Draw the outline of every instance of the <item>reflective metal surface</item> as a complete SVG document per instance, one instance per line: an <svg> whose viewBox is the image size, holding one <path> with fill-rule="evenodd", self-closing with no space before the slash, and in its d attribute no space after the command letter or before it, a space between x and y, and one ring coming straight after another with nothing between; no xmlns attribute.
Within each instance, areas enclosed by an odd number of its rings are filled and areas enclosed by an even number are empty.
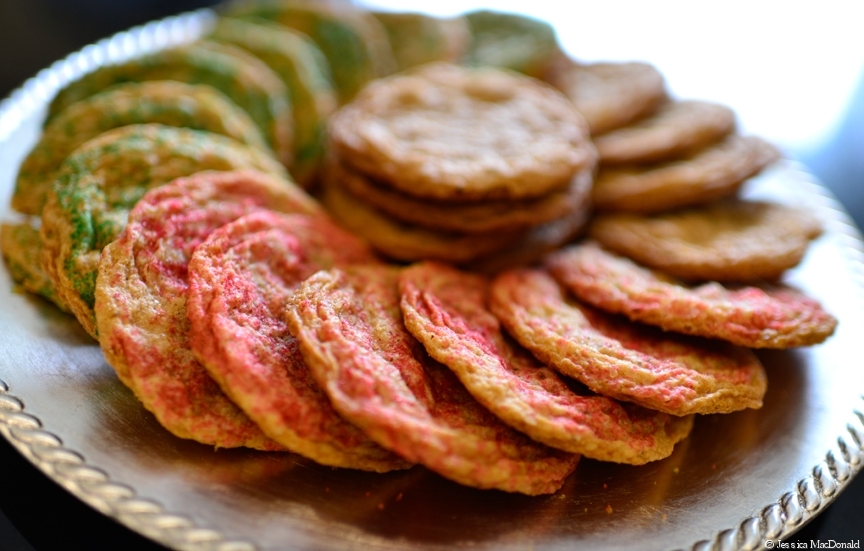
<svg viewBox="0 0 864 551"><path fill-rule="evenodd" d="M178 549L454 549L746 549L763 548L765 539L789 535L821 511L861 468L864 458L864 371L861 364L861 339L864 334L864 282L860 235L836 203L801 170L788 164L755 181L748 193L811 206L823 218L828 232L813 244L803 265L789 274L789 280L820 300L841 321L836 335L823 345L794 351L760 353L769 374L769 389L762 410L698 418L693 433L668 459L636 468L584 460L558 493L540 498L462 488L420 467L394 474L381 475L324 468L294 455L215 449L175 438L162 429L115 376L98 347L72 319L36 297L14 292L6 270L0 270L0 433L50 477L99 510L167 546ZM46 103L59 85L79 71L106 61L110 47L123 55L195 37L208 20L206 12L151 26L92 49L78 65L57 65L0 105L0 204L7 205L18 164L37 138Z"/></svg>

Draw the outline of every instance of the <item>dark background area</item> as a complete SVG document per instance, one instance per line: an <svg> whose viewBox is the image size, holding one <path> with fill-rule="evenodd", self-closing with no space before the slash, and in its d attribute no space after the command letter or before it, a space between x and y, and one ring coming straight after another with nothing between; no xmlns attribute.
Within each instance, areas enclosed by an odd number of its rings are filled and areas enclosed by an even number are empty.
<svg viewBox="0 0 864 551"><path fill-rule="evenodd" d="M134 25L173 14L216 4L211 0L0 0L0 98L5 97L41 69L88 44ZM47 478L18 453L5 439L0 438L0 551L47 551L61 549L136 549L157 550L164 549L94 511ZM801 160L841 199L861 227L864 222L864 79L858 85L854 101L838 130L819 147L801 156ZM861 541L864 536L864 475L860 475L831 507L789 541L808 543L812 540Z"/></svg>

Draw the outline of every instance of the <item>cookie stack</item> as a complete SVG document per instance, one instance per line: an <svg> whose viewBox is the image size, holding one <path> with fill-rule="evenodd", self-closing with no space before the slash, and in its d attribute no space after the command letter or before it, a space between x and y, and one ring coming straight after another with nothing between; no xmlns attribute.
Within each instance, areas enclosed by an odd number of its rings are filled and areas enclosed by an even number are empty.
<svg viewBox="0 0 864 551"><path fill-rule="evenodd" d="M775 148L758 137L737 135L734 112L728 107L710 102L673 100L669 98L662 75L651 65L643 63L607 63L581 64L563 57L555 62L545 76L546 80L563 91L588 121L599 156L600 166L592 196L596 210L608 212L656 213L705 203L735 194L745 180L757 174L781 156Z"/></svg>
<svg viewBox="0 0 864 551"><path fill-rule="evenodd" d="M393 259L407 261L429 258L463 264L523 260L524 253L539 254L570 239L585 222L596 155L584 119L562 94L530 78L493 68L468 68L438 63L372 83L331 118L329 130L330 155L323 193L323 202L343 225L367 239L377 250Z"/></svg>

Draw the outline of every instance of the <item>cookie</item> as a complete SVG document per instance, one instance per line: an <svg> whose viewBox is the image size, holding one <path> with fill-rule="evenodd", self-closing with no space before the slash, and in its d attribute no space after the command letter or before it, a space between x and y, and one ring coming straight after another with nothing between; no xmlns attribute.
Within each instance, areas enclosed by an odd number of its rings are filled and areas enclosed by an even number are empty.
<svg viewBox="0 0 864 551"><path fill-rule="evenodd" d="M585 201L580 206L561 218L531 228L523 234L510 242L507 247L496 252L479 257L466 264L465 268L471 270L489 274L514 267L530 265L540 261L545 255L565 244L570 242L582 234L590 219L591 212L590 201ZM590 182L584 191L586 197L590 189Z"/></svg>
<svg viewBox="0 0 864 551"><path fill-rule="evenodd" d="M195 250L189 263L187 310L190 323L189 340L195 355L228 396L271 438L289 449L321 464L380 472L409 467L410 463L379 447L361 431L338 416L327 398L314 381L285 322L283 314L286 301L302 281L321 268L377 261L370 249L357 238L341 230L322 216L282 215L267 210L249 214L216 230Z"/></svg>
<svg viewBox="0 0 864 551"><path fill-rule="evenodd" d="M692 417L680 418L630 405L626 406L604 396L581 396L570 389L559 376L504 336L499 322L487 308L489 279L460 271L442 264L424 262L405 269L400 278L401 307L406 328L424 345L430 356L450 368L475 398L504 422L535 440L556 448L580 454L593 459L639 465L671 455L675 443L688 435L693 423Z"/></svg>
<svg viewBox="0 0 864 551"><path fill-rule="evenodd" d="M163 427L179 437L218 447L243 446L268 450L283 448L268 438L222 391L196 359L190 347L187 311L188 263L194 250L214 230L250 212L267 208L280 211L316 214L320 211L316 203L299 188L285 185L279 180L255 171L218 172L214 171L177 179L145 195L130 212L126 232L103 250L96 289L96 317L102 350L108 362L146 408L152 412Z"/></svg>
<svg viewBox="0 0 864 551"><path fill-rule="evenodd" d="M587 121L592 135L596 136L627 125L656 111L668 98L664 77L655 67L647 63L637 62L618 63L614 62L584 64L575 62L562 55L556 59L544 76L545 80L563 92L574 104Z"/></svg>
<svg viewBox="0 0 864 551"><path fill-rule="evenodd" d="M206 131L227 136L253 147L269 150L260 132L248 114L215 89L206 85L190 85L172 81L150 81L152 82L118 84L92 96L68 106L47 124L39 141L23 162L19 171L12 201L13 208L27 214L41 214L48 191L53 186L58 169L67 156L83 143L111 129L134 124L153 123Z"/></svg>
<svg viewBox="0 0 864 551"><path fill-rule="evenodd" d="M705 203L735 194L743 182L780 158L780 153L774 146L755 136L730 135L723 141L700 150L686 158L658 164L626 167L603 167L596 177L592 197L597 211L626 212L650 214Z"/></svg>
<svg viewBox="0 0 864 551"><path fill-rule="evenodd" d="M725 413L750 408L760 408L767 384L765 372L757 357L747 349L725 343L666 333L591 309L567 297L552 277L545 271L523 269L504 272L493 281L489 307L511 335L544 363L567 375L579 380L597 393L674 415Z"/></svg>
<svg viewBox="0 0 864 551"><path fill-rule="evenodd" d="M813 345L825 341L834 331L838 320L823 310L818 302L790 287L781 285L737 286L727 287L714 282L693 287L661 273L644 268L625 258L606 251L592 241L570 247L548 256L546 265L552 275L582 301L609 312L623 314L632 320L654 325L668 331L724 340L750 348L784 348Z"/></svg>
<svg viewBox="0 0 864 551"><path fill-rule="evenodd" d="M256 168L281 177L285 176L284 168L267 154L225 137L210 133L155 124L127 126L109 131L85 143L69 156L62 166L53 190L49 193L42 217L41 237L43 242L42 267L54 285L56 291L91 335L96 336L93 309L95 281L101 250L124 230L128 211L146 191L176 178L204 170L230 170L240 168ZM287 180L283 180L285 188L294 186Z"/></svg>
<svg viewBox="0 0 864 551"><path fill-rule="evenodd" d="M601 164L649 163L672 159L685 155L720 140L735 130L735 114L730 108L714 103L690 100L669 102L663 105L651 116L624 127L616 129L594 137L594 143L599 154Z"/></svg>
<svg viewBox="0 0 864 551"><path fill-rule="evenodd" d="M456 482L478 488L491 488L534 495L555 492L576 466L579 456L552 449L536 442L506 426L473 399L449 370L429 358L403 325L397 286L400 271L393 267L379 266L360 269L321 271L307 279L293 296L286 311L289 326L313 375L341 415L362 429L379 444Z"/></svg>
<svg viewBox="0 0 864 551"><path fill-rule="evenodd" d="M327 59L340 102L345 103L351 101L363 85L369 81L395 72L395 64L385 31L377 20L367 12L346 2L323 2L315 0L291 0L276 2L253 1L233 2L225 14L242 18L254 17L267 19L302 33L315 42Z"/></svg>
<svg viewBox="0 0 864 551"><path fill-rule="evenodd" d="M311 186L317 175L324 152L324 136L327 118L335 111L338 102L327 61L314 43L303 35L289 28L263 20L247 21L222 17L208 38L216 41L232 44L248 51L266 63L285 83L290 96L294 124L293 159L290 169L293 179L306 189Z"/></svg>
<svg viewBox="0 0 864 551"><path fill-rule="evenodd" d="M0 249L12 279L26 291L39 295L55 304L63 311L68 312L69 308L63 302L55 291L54 286L41 267L41 259L42 243L38 230L26 222L13 224L7 223L0 224Z"/></svg>
<svg viewBox="0 0 864 551"><path fill-rule="evenodd" d="M269 145L283 164L291 165L293 122L287 89L277 75L260 60L238 48L207 41L200 41L193 44L162 51L116 65L104 66L68 85L58 93L50 105L47 123L51 122L60 112L73 103L82 100L118 83L157 80L173 80L194 84L207 84L217 89L249 114L268 141Z"/></svg>
<svg viewBox="0 0 864 551"><path fill-rule="evenodd" d="M430 229L454 232L475 233L526 228L561 218L582 207L590 200L592 173L589 169L578 172L568 188L534 199L515 201L497 200L467 203L450 203L442 201L420 200L380 184L337 161L330 168L335 183L357 198L383 213L400 221Z"/></svg>
<svg viewBox="0 0 864 551"><path fill-rule="evenodd" d="M412 225L402 223L382 213L358 200L330 181L325 181L321 200L325 207L342 226L365 239L379 252L393 259L403 261L411 261L428 258L458 263L467 262L505 248L520 237L520 232L450 233L438 232Z"/></svg>
<svg viewBox="0 0 864 551"><path fill-rule="evenodd" d="M555 90L527 77L493 68L466 68L440 63L377 81L367 86L355 101L336 112L330 120L330 144L339 158L354 169L408 195L425 199L461 201L504 199L511 200L535 198L566 188L575 173L593 166L596 158L584 120L566 98Z"/></svg>
<svg viewBox="0 0 864 551"><path fill-rule="evenodd" d="M543 21L522 15L488 10L478 10L465 14L471 33L471 44L461 62L467 65L499 67L516 71L535 77L542 75L548 65L560 52L554 30L551 25Z"/></svg>
<svg viewBox="0 0 864 551"><path fill-rule="evenodd" d="M466 19L461 16L446 18L440 18L418 13L394 12L370 12L385 29L392 50L397 72L428 63L439 61L456 62L467 50L471 41L471 32Z"/></svg>
<svg viewBox="0 0 864 551"><path fill-rule="evenodd" d="M769 202L730 199L705 205L654 216L619 213L596 216L589 229L590 235L606 247L645 265L687 280L732 281L775 280L787 269L796 266L805 254L809 241L821 234L821 226L818 220L806 210Z"/></svg>

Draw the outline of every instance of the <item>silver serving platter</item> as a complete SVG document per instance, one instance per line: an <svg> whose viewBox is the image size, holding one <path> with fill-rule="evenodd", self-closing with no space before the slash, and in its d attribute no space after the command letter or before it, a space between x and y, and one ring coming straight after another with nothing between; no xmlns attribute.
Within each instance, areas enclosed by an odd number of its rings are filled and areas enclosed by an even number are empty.
<svg viewBox="0 0 864 551"><path fill-rule="evenodd" d="M792 351L760 353L771 382L762 410L698 418L693 434L665 460L636 468L584 460L557 494L532 497L463 488L419 467L393 474L380 475L327 468L291 454L269 454L246 450L217 450L172 436L160 427L116 377L97 346L72 319L37 297L16 292L5 269L0 277L0 433L45 474L92 507L168 547L183 550L242 551L256 549L528 549L548 551L581 548L608 550L652 549L745 550L765 548L766 540L787 537L825 509L864 464L864 387L860 336L864 334L864 287L861 236L837 202L801 168L786 163L751 183L746 193L812 207L825 223L826 233L813 244L803 264L789 274L788 280L819 299L841 321L837 333L824 345ZM213 23L213 12L202 11L149 24L86 48L40 73L0 105L0 204L7 205L19 163L38 138L48 102L63 84L98 66L197 38ZM15 219L7 209L2 218Z"/></svg>

